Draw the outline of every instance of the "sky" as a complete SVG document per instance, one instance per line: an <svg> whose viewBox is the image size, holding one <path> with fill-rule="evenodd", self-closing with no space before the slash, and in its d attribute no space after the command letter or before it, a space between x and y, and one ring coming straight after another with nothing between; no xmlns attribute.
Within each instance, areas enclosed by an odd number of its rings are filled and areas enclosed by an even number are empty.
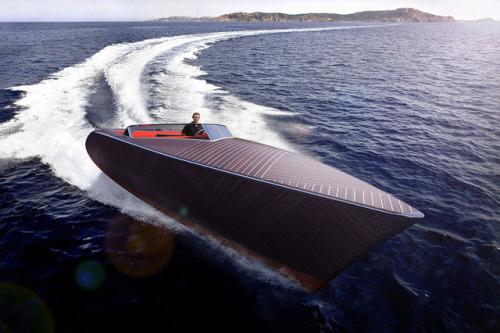
<svg viewBox="0 0 500 333"><path fill-rule="evenodd" d="M204 16L215 16L235 12L278 12L290 14L313 13L328 13L347 14L369 10L390 10L405 7L413 8L436 15L452 16L457 20L472 20L484 18L492 18L500 22L500 0L0 0L0 22L14 21L143 21L162 17L177 16L199 17Z"/></svg>

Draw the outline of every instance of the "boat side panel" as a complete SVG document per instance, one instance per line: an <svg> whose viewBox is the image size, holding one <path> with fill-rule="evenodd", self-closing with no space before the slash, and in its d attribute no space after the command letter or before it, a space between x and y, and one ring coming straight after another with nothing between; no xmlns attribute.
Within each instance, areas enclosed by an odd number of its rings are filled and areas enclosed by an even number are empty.
<svg viewBox="0 0 500 333"><path fill-rule="evenodd" d="M92 133L87 140L87 148L91 157L100 168L113 179L133 193L152 202L155 206L183 216L188 220L272 260L320 281L327 281L364 253L380 242L392 228L392 222L375 212L324 198L220 171L159 154L104 135Z"/></svg>

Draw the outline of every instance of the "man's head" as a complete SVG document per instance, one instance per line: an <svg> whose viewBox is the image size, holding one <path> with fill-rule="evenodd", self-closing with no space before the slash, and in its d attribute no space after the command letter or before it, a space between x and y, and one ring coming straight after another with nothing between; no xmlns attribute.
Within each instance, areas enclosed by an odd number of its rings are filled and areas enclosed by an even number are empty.
<svg viewBox="0 0 500 333"><path fill-rule="evenodd" d="M193 113L192 118L194 123L198 123L198 122L200 118L200 114L198 113Z"/></svg>

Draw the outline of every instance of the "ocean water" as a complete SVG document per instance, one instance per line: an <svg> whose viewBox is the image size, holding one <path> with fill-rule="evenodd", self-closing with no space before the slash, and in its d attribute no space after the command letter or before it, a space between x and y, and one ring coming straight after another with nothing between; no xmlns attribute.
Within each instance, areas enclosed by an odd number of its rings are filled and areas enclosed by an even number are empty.
<svg viewBox="0 0 500 333"><path fill-rule="evenodd" d="M0 23L0 330L18 332L182 331L213 328L223 331L251 330L260 332L417 331L484 332L500 329L500 23L375 24L371 23L133 23ZM120 127L135 123L164 122L188 122L193 111L201 112L202 121L226 124L234 135L305 154L353 175L392 194L424 212L425 219L361 258L316 294L308 293L280 274L177 223L127 193L101 173L87 155L84 145L87 135L96 128Z"/></svg>

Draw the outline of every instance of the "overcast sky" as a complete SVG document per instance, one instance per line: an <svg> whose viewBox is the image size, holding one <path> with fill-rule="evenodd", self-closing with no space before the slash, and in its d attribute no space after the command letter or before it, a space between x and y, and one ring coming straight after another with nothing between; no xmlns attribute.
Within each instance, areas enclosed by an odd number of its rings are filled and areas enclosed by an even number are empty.
<svg viewBox="0 0 500 333"><path fill-rule="evenodd" d="M331 13L346 14L368 10L383 10L409 7L433 14L445 16L449 15L458 20L462 19L469 20L483 18L493 18L500 21L500 0L0 0L0 21L113 21L146 20L163 17L176 16L189 16L193 17L214 16L235 12L280 12L289 14L310 13Z"/></svg>

